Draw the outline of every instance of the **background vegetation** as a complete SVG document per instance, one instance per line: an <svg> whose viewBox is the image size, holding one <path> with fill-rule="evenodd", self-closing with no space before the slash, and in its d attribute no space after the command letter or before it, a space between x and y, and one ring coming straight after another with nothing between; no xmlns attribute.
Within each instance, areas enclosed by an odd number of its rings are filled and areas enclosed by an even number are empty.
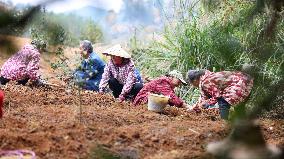
<svg viewBox="0 0 284 159"><path fill-rule="evenodd" d="M191 4L183 0L176 0L174 7L173 18L168 20L164 31L161 36L161 40L153 41L149 44L144 46L135 40L135 37L131 40L132 52L135 56L138 67L151 76L154 77L164 74L170 70L177 69L181 71L185 74L189 69L207 69L211 71L234 70L242 70L250 72L257 71L259 77L256 82L260 83L253 90L254 93L253 98L262 98L263 91L273 83L279 83L283 75L284 48L283 33L284 35L283 11L278 21L275 26L272 35L267 36L268 32L264 33L267 25L270 24L268 20L272 13L270 6L266 4L265 7L260 10L261 14L254 14L256 11L256 1L251 1L229 0L216 2L206 1L203 3L197 3ZM199 94L187 96L186 94L196 94L181 89L180 93L188 102L192 102Z"/></svg>
<svg viewBox="0 0 284 159"><path fill-rule="evenodd" d="M72 14L57 14L50 12L46 12L46 8L41 6L31 7L15 8L10 4L5 4L5 8L1 9L1 21L4 25L7 20L8 24L0 28L0 33L3 34L9 35L24 36L33 39L37 38L43 40L48 44L54 46L58 45L73 46L78 46L80 40L84 39L88 39L94 43L103 41L103 34L100 26L96 24L93 20L85 18Z"/></svg>
<svg viewBox="0 0 284 159"><path fill-rule="evenodd" d="M74 46L78 46L80 40L87 39L95 43L103 41L103 35L102 31L98 25L94 21L90 19L83 18L73 14L59 14L49 13L45 12L44 7L37 15L34 19L30 24L30 32L32 38L41 38L48 42L48 44L53 45L61 45Z"/></svg>

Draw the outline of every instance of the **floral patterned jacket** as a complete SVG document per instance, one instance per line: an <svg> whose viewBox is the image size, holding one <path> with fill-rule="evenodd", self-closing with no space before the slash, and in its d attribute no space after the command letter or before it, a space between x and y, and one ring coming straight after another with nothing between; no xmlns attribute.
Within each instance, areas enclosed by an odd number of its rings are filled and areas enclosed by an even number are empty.
<svg viewBox="0 0 284 159"><path fill-rule="evenodd" d="M132 60L129 60L129 62L121 66L117 66L113 64L112 60L110 60L106 66L103 73L101 83L100 81L99 88L100 92L103 92L106 87L108 84L109 79L112 77L118 80L121 85L122 83L123 87L121 94L123 96L127 95L131 90L134 84L137 83L142 83L140 75L139 75L137 70L135 68L134 64Z"/></svg>
<svg viewBox="0 0 284 159"><path fill-rule="evenodd" d="M7 79L14 80L21 80L26 78L30 78L32 80L37 80L39 77L38 72L39 68L40 54L38 50L37 50L35 46L29 44L27 45L26 45L19 51L5 62L1 69L1 76Z"/></svg>

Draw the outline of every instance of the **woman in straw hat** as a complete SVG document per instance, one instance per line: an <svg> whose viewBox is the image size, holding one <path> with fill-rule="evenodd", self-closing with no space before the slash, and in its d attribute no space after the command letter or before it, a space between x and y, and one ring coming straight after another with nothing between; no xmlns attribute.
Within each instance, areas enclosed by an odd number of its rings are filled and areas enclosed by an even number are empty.
<svg viewBox="0 0 284 159"><path fill-rule="evenodd" d="M89 40L84 40L80 42L80 52L83 59L79 68L77 68L76 73L75 71L74 76L76 84L83 88L83 89L95 91L99 91L99 84L102 78L102 75L104 71L105 63L93 50L92 44Z"/></svg>
<svg viewBox="0 0 284 159"><path fill-rule="evenodd" d="M144 104L147 103L148 99L148 94L151 93L157 94L161 94L165 96L169 96L170 98L168 104L172 106L182 107L186 107L187 106L186 103L175 94L174 89L182 84L186 84L186 82L183 78L182 74L178 71L176 70L174 70L170 72L165 76L163 76L157 79L152 80L143 87L140 91L136 97L134 101L134 105Z"/></svg>
<svg viewBox="0 0 284 159"><path fill-rule="evenodd" d="M35 84L39 86L44 84L43 83L41 79L40 81L40 77L38 73L39 70L40 54L46 48L46 44L41 40L34 39L31 43L32 44L27 44L20 50L6 61L3 65L1 69L1 73L0 80L1 85L4 85L10 81L17 81L18 84L20 84L24 85L30 80Z"/></svg>
<svg viewBox="0 0 284 159"><path fill-rule="evenodd" d="M253 86L253 79L247 74L240 72L236 71L232 71L212 72L205 70L188 70L188 79L191 84L195 87L199 87L201 94L200 98L197 104L192 108L195 110L200 110L200 108L209 108L213 106L218 102L219 107L220 115L222 119L228 119L230 106L239 104L243 101L248 97Z"/></svg>
<svg viewBox="0 0 284 159"><path fill-rule="evenodd" d="M113 94L115 98L119 98L120 101L123 101L127 98L125 97L134 99L138 92L142 89L143 85L140 76L135 68L133 61L132 62L131 57L120 45L116 45L112 47L103 52L103 54L111 56L111 59L106 66L99 86L100 90L100 92L104 92L106 88L107 84L112 91Z"/></svg>

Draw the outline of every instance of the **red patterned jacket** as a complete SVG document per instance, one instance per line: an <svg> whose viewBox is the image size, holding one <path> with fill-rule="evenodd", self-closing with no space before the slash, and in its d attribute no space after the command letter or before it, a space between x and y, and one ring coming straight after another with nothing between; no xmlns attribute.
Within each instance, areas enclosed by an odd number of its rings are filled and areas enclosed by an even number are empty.
<svg viewBox="0 0 284 159"><path fill-rule="evenodd" d="M228 71L216 72L216 73L208 71L206 71L204 75L200 78L199 88L201 93L201 96L198 102L203 104L208 103L209 105L213 105L217 103L217 98L219 97L223 97L229 104L234 105L235 105L241 102L247 97L248 97L253 86L253 79L249 76L241 72L233 71L235 72Z"/></svg>
<svg viewBox="0 0 284 159"><path fill-rule="evenodd" d="M174 88L174 87L171 83L171 79L170 79L167 77L163 76L148 83L144 85L144 86L137 95L135 99L134 100L134 105L144 104L148 102L148 93L162 94L166 96L170 96L169 104L172 106L174 105L175 106L180 107L184 104L183 103L182 99L181 99L175 95Z"/></svg>

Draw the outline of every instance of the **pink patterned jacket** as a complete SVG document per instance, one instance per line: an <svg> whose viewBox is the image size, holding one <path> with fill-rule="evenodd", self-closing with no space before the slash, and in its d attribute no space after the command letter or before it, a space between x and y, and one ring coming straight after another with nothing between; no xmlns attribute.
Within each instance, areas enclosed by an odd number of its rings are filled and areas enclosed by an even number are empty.
<svg viewBox="0 0 284 159"><path fill-rule="evenodd" d="M204 75L200 78L199 88L201 93L201 96L199 100L199 103L208 103L209 105L213 105L218 102L217 101L218 96L219 97L223 97L229 104L234 105L238 104L243 101L246 97L248 97L253 86L253 79L252 79L247 75L241 72L236 72L238 71L233 72L229 71L216 72L216 73L208 71L206 71Z"/></svg>
<svg viewBox="0 0 284 159"><path fill-rule="evenodd" d="M115 66L112 61L111 59L106 66L105 65L103 76L102 74L102 79L99 85L99 88L100 92L104 92L103 91L108 84L108 82L111 77L111 76L118 80L121 85L122 83L123 87L121 94L123 96L127 95L131 90L133 86L136 82L138 82L136 77L135 74L135 67L133 61L131 60L127 63L125 65L119 66Z"/></svg>
<svg viewBox="0 0 284 159"><path fill-rule="evenodd" d="M32 80L37 80L39 77L38 72L39 68L40 54L38 50L32 45L28 44L29 45L26 45L19 51L5 62L1 69L1 76L7 79L14 80L21 80L26 78L30 78Z"/></svg>

